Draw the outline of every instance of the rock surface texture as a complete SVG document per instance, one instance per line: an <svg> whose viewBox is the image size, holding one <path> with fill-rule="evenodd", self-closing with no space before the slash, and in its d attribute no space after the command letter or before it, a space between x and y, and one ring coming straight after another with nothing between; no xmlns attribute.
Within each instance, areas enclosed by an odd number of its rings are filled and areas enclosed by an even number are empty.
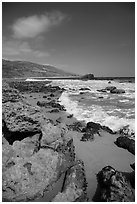
<svg viewBox="0 0 137 204"><path fill-rule="evenodd" d="M113 168L111 166L107 166L103 168L97 175L98 182L100 186L101 191L100 193L101 201L106 202L134 202L135 200L134 193L130 183L122 173L117 171Z"/></svg>
<svg viewBox="0 0 137 204"><path fill-rule="evenodd" d="M69 134L68 129L64 124L60 123L59 126L54 125L46 116L42 111L40 107L36 106L35 107L27 103L19 93L27 91L31 93L40 90L45 92L45 89L35 84L26 86L25 83L19 82L18 83L12 82L12 89L8 84L4 83L3 106L2 108L3 112L3 126L2 131L3 135L2 142L2 165L3 172L2 175L2 186L3 190L2 197L3 201L12 202L19 202L34 201L44 196L46 191L50 191L51 187L58 181L62 174L66 174L60 194L62 194L62 200L68 200L68 198L72 201L86 201L86 182L84 173L83 164L77 161L75 155L75 151L71 134ZM48 86L46 90L53 90L60 91L60 87L54 87ZM18 87L18 90L14 89ZM58 201L58 198L54 199Z"/></svg>

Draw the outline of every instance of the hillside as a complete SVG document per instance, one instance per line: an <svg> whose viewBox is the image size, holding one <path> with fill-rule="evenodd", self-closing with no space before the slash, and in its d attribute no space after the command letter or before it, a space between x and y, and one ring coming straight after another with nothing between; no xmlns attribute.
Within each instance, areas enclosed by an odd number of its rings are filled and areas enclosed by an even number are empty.
<svg viewBox="0 0 137 204"><path fill-rule="evenodd" d="M2 78L7 78L30 77L44 77L61 76L78 76L78 75L71 73L66 72L53 66L47 65L41 65L36 63L25 61L11 61L3 59L2 62Z"/></svg>

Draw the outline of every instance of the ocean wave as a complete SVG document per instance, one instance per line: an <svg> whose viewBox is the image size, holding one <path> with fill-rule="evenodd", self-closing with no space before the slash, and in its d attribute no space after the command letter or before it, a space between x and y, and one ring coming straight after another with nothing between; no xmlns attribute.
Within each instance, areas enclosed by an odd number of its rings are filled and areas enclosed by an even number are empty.
<svg viewBox="0 0 137 204"><path fill-rule="evenodd" d="M118 131L124 127L126 126L130 126L129 127L130 132L135 132L135 121L132 117L132 119L124 118L120 118L117 116L109 115L101 106L97 105L92 105L88 107L81 105L79 105L77 101L74 101L70 99L69 94L68 92L63 92L60 98L60 101L61 105L64 105L68 113L75 115L73 116L77 118L77 120L85 121L86 123L91 121L99 123L108 127L114 131Z"/></svg>

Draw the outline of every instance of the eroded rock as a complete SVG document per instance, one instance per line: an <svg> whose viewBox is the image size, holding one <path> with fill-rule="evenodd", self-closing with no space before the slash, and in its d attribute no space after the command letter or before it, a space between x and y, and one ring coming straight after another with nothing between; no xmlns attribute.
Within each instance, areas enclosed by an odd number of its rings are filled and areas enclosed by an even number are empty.
<svg viewBox="0 0 137 204"><path fill-rule="evenodd" d="M62 192L58 193L52 201L53 202L86 202L87 200L87 195L86 190L87 186L85 174L84 170L84 166L83 162L79 161L77 161L77 163L72 167L68 169L66 173L65 180L64 184L62 188Z"/></svg>
<svg viewBox="0 0 137 204"><path fill-rule="evenodd" d="M107 166L103 168L97 175L98 182L100 186L101 191L100 194L101 194L100 201L107 202L134 202L135 200L134 193L130 183L122 173L117 171L113 168L111 166Z"/></svg>

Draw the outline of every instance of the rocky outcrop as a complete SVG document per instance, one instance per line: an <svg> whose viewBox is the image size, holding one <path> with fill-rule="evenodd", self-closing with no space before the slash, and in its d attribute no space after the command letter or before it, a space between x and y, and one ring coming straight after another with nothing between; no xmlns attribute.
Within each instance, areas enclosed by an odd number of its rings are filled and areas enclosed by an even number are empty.
<svg viewBox="0 0 137 204"><path fill-rule="evenodd" d="M82 130L85 126L86 125L82 122L74 122L73 124L69 125L68 126L69 130L78 131L76 132L81 132Z"/></svg>
<svg viewBox="0 0 137 204"><path fill-rule="evenodd" d="M55 92L58 91L63 92L64 89L59 87L60 86L53 86L49 85L50 81L46 82L47 81L42 82L38 82L37 80L37 82L33 81L29 82L30 81L11 81L9 84L11 88L17 89L19 92L24 93L34 93L32 92L38 93L42 92L43 93L50 93L50 94Z"/></svg>
<svg viewBox="0 0 137 204"><path fill-rule="evenodd" d="M51 190L51 187L55 185L55 184L64 173L69 176L66 176L64 182L67 187L62 187L63 191L71 192L74 191L72 196L75 200L79 198L82 202L86 197L86 190L84 190L84 184L85 178L84 173L84 169L79 170L79 178L78 175L78 169L80 169L80 163L78 168L76 164L75 150L72 137L68 130L67 126L62 122L55 126L43 113L40 107L34 107L27 103L22 99L18 98L14 101L9 101L8 94L7 94L4 101L2 110L3 112L3 123L2 132L3 130L2 147L3 152L2 167L3 171L2 176L3 181L2 183L3 191L2 198L4 202L8 201L9 202L19 202L34 201L46 195L45 191L46 192ZM73 180L74 175L78 178ZM20 88L21 90L21 84L19 84ZM79 179L78 183L75 182ZM68 174L68 168L70 171Z"/></svg>
<svg viewBox="0 0 137 204"><path fill-rule="evenodd" d="M37 104L38 106L48 108L57 108L61 111L65 111L66 110L64 106L62 105L61 105L54 100L53 100L49 102L42 101L38 101Z"/></svg>
<svg viewBox="0 0 137 204"><path fill-rule="evenodd" d="M114 132L112 130L105 126L101 126L99 123L89 122L88 122L85 128L82 129L83 134L84 133L81 139L81 141L90 141L94 140L94 135L97 134L100 136L100 131L103 130L112 134L114 134Z"/></svg>
<svg viewBox="0 0 137 204"><path fill-rule="evenodd" d="M125 136L120 136L120 138L119 136L115 142L115 144L119 147L126 149L130 152L135 155L135 140L129 138Z"/></svg>
<svg viewBox="0 0 137 204"><path fill-rule="evenodd" d="M81 76L80 79L85 80L90 80L94 79L94 75L92 74L88 74Z"/></svg>
<svg viewBox="0 0 137 204"><path fill-rule="evenodd" d="M86 202L87 200L87 195L86 191L87 185L84 170L84 163L79 160L73 167L69 168L66 172L64 183L62 188L62 192L58 193L52 201L53 202Z"/></svg>
<svg viewBox="0 0 137 204"><path fill-rule="evenodd" d="M97 175L97 177L98 183L100 187L100 201L105 202L134 202L135 200L134 193L130 183L126 178L121 172L119 172L110 166L105 166Z"/></svg>
<svg viewBox="0 0 137 204"><path fill-rule="evenodd" d="M22 96L20 95L18 90L16 89L11 88L6 82L3 82L2 85L2 103L11 102L16 102L22 99Z"/></svg>

